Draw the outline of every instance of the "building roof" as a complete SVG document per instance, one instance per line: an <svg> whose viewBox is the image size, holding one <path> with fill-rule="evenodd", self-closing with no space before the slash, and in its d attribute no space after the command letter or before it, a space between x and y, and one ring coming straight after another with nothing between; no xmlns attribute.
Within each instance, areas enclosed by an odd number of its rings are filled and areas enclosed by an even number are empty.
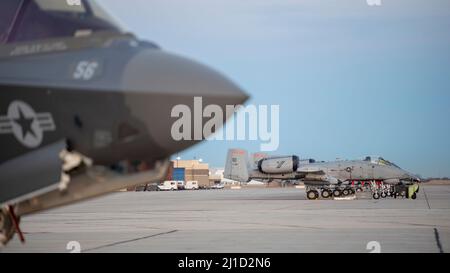
<svg viewBox="0 0 450 273"><path fill-rule="evenodd" d="M178 168L195 169L209 169L209 164L207 163L200 162L197 160L172 160L174 168Z"/></svg>

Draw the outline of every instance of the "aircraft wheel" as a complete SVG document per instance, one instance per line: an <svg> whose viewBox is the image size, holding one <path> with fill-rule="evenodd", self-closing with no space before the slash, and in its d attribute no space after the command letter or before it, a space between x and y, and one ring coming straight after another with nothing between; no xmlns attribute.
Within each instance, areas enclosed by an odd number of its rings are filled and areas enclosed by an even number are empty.
<svg viewBox="0 0 450 273"><path fill-rule="evenodd" d="M348 189L344 189L342 192L343 195L346 196L350 194L349 190Z"/></svg>
<svg viewBox="0 0 450 273"><path fill-rule="evenodd" d="M330 197L332 193L328 190L323 190L321 193L322 198L330 198Z"/></svg>
<svg viewBox="0 0 450 273"><path fill-rule="evenodd" d="M381 198L386 198L387 194L384 192L381 193Z"/></svg>
<svg viewBox="0 0 450 273"><path fill-rule="evenodd" d="M333 196L336 197L342 196L341 195L341 191L339 189L335 189L333 192Z"/></svg>
<svg viewBox="0 0 450 273"><path fill-rule="evenodd" d="M314 200L318 198L319 197L319 193L315 190L311 190L307 192L307 198L310 200Z"/></svg>
<svg viewBox="0 0 450 273"><path fill-rule="evenodd" d="M417 197L416 193L413 193L411 197L411 199L415 200Z"/></svg>
<svg viewBox="0 0 450 273"><path fill-rule="evenodd" d="M378 200L380 198L380 194L376 192L373 194L373 199Z"/></svg>

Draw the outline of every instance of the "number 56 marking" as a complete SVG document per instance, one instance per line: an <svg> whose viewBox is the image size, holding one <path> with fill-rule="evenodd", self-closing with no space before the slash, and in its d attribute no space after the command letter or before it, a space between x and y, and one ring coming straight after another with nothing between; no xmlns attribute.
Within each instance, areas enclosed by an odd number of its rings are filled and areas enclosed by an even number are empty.
<svg viewBox="0 0 450 273"><path fill-rule="evenodd" d="M96 73L99 67L99 63L96 61L80 61L76 66L73 75L73 79L78 80L90 80L98 73Z"/></svg>

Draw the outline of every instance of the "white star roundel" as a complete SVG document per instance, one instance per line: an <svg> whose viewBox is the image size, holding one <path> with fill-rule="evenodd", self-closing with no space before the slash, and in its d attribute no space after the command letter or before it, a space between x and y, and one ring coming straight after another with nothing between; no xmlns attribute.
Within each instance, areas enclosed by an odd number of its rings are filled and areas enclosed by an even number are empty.
<svg viewBox="0 0 450 273"><path fill-rule="evenodd" d="M51 113L36 113L30 105L23 101L15 100L9 104L6 116L0 116L0 134L13 134L18 141L23 145L29 148L33 148L37 147L42 143L44 135L44 131L55 131L55 125Z"/></svg>

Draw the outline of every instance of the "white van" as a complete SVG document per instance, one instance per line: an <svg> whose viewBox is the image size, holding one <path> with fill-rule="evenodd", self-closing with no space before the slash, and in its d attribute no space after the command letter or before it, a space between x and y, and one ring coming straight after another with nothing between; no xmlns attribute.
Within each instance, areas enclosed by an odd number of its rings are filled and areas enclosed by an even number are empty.
<svg viewBox="0 0 450 273"><path fill-rule="evenodd" d="M185 182L180 180L181 181L176 181L177 183L177 189L180 190L184 190L185 188Z"/></svg>
<svg viewBox="0 0 450 273"><path fill-rule="evenodd" d="M198 190L199 188L198 181L186 181L185 185L185 189L188 190Z"/></svg>
<svg viewBox="0 0 450 273"><path fill-rule="evenodd" d="M158 189L162 191L166 191L170 190L171 191L176 190L178 189L177 185L177 181L164 181L162 184L158 185Z"/></svg>

